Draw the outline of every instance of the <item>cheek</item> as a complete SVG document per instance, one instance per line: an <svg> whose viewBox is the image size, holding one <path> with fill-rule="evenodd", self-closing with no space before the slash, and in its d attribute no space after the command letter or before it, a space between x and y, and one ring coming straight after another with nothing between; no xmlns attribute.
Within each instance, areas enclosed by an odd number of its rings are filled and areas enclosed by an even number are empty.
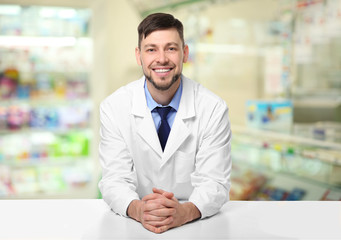
<svg viewBox="0 0 341 240"><path fill-rule="evenodd" d="M180 66L183 64L185 59L184 56L178 56L176 60L177 65Z"/></svg>
<svg viewBox="0 0 341 240"><path fill-rule="evenodd" d="M147 67L151 65L152 64L152 60L148 57L141 57L140 61L141 61L142 66Z"/></svg>
<svg viewBox="0 0 341 240"><path fill-rule="evenodd" d="M150 74L151 70L149 66L149 64L148 66L145 62L141 62L141 65L144 72Z"/></svg>

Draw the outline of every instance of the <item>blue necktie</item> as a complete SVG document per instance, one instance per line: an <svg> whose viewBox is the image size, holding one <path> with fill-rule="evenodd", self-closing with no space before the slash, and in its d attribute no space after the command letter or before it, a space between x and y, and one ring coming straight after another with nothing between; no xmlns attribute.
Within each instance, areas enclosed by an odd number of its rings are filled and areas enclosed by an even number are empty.
<svg viewBox="0 0 341 240"><path fill-rule="evenodd" d="M170 127L167 121L167 116L168 114L172 108L173 107L167 106L169 107L157 107L156 109L159 114L161 118L161 124L158 131L158 135L161 146L163 151L164 151L170 131Z"/></svg>

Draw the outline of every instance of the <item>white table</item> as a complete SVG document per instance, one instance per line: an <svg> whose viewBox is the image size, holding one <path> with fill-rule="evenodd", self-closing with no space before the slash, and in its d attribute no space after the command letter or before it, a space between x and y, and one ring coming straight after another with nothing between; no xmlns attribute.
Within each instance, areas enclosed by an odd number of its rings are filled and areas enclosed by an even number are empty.
<svg viewBox="0 0 341 240"><path fill-rule="evenodd" d="M103 200L0 200L0 239L134 239L341 239L341 202L311 202L307 201L295 202L260 202L232 201L226 204L218 214L210 218L194 222L175 229L170 230L162 234L154 234L144 229L140 223L128 218L121 217L112 212Z"/></svg>

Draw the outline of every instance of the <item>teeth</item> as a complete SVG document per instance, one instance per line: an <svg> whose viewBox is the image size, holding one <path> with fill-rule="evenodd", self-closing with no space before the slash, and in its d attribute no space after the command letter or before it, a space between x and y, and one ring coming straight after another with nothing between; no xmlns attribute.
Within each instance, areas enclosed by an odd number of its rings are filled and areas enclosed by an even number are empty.
<svg viewBox="0 0 341 240"><path fill-rule="evenodd" d="M153 71L160 73L167 72L171 70L169 69L156 69Z"/></svg>

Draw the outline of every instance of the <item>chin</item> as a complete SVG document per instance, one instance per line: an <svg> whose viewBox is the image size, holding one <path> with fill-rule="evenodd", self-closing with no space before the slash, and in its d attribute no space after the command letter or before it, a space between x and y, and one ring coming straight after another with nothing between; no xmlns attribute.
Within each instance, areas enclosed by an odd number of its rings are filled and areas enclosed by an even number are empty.
<svg viewBox="0 0 341 240"><path fill-rule="evenodd" d="M166 91L170 89L173 84L165 84L167 85L163 84L153 84L153 86L157 89L162 91Z"/></svg>

